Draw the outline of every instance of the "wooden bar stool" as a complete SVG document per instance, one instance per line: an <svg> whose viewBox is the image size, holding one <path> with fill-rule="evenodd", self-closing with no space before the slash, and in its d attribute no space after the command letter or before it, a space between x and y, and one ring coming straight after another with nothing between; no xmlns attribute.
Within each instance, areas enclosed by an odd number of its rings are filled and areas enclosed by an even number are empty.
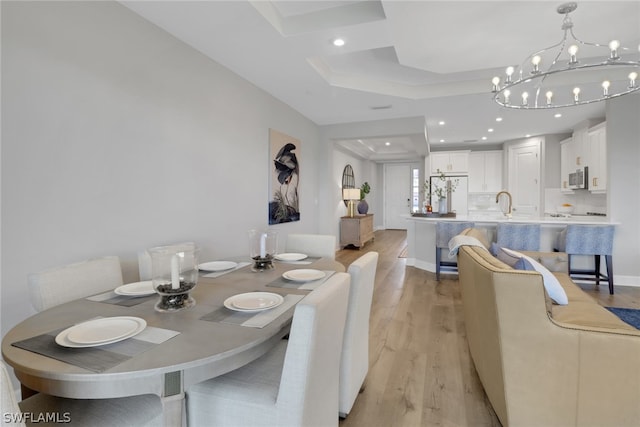
<svg viewBox="0 0 640 427"><path fill-rule="evenodd" d="M594 281L598 287L601 279L607 280L609 287L609 293L613 295L614 291L612 256L614 231L614 226L610 225L569 225L561 232L558 243L558 248L560 252L566 252L568 257L568 269L569 275L579 280L585 280ZM571 266L572 255L593 255L595 264L593 270L579 269L573 269ZM602 273L600 268L601 258L604 254L605 258L606 268L607 270L606 275Z"/></svg>

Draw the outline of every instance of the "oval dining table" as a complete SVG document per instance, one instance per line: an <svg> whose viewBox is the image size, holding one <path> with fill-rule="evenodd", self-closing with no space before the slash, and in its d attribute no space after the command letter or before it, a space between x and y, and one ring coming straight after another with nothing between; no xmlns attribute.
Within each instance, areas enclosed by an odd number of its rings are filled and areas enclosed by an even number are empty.
<svg viewBox="0 0 640 427"><path fill-rule="evenodd" d="M293 314L293 306L263 328L251 327L219 321L202 320L212 313L227 310L223 305L225 299L237 294L256 291L303 295L310 291L291 287L272 287L266 285L278 282L284 272L295 269L306 268L328 271L345 271L344 266L335 260L320 258L309 264L274 262L274 269L255 273L249 265L213 278L203 272L191 294L196 300L195 306L173 312L160 312L155 310L156 296L147 297L144 302L129 307L82 298L54 307L29 317L10 330L2 339L2 355L6 362L13 367L15 374L22 386L23 398L36 391L66 398L87 399L113 398L154 393L162 399L164 424L169 426L186 425L186 418L184 400L186 391L191 385L226 373L253 361L274 347L289 331ZM95 317L132 316L144 319L149 327L178 332L175 336L149 348L101 372L97 372L18 347L12 344L34 337L49 334ZM76 349L64 349L72 353Z"/></svg>

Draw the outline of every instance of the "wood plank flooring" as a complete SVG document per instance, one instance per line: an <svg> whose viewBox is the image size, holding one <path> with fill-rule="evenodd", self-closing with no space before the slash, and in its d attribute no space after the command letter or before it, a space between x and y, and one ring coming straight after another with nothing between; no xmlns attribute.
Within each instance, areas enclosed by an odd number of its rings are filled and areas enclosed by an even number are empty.
<svg viewBox="0 0 640 427"><path fill-rule="evenodd" d="M456 275L441 275L441 282L435 281L435 274L406 266L406 259L398 257L406 245L406 232L401 230L376 231L374 243L369 243L362 249L345 249L337 252L336 259L346 266L368 251L376 251L380 253L370 321L370 367L365 389L359 396L349 416L340 422L340 427L463 426L501 426L485 394L470 357L466 338L459 285ZM606 284L597 289L594 285L581 285L583 289L603 305L633 308L640 308L640 288L616 287L616 294L610 297Z"/></svg>

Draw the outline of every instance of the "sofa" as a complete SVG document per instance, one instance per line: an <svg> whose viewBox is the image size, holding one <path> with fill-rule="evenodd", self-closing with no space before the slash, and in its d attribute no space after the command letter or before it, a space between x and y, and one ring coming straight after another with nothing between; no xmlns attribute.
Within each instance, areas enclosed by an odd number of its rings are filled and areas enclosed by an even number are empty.
<svg viewBox="0 0 640 427"><path fill-rule="evenodd" d="M640 426L640 330L628 325L596 302L571 281L560 253L526 253L548 268L558 267L552 273L565 291L568 301L567 305L558 305L549 298L541 272L515 269L491 254L489 244L482 229L468 229L460 233L478 244L464 244L456 248L466 330L471 356L488 398L503 426Z"/></svg>

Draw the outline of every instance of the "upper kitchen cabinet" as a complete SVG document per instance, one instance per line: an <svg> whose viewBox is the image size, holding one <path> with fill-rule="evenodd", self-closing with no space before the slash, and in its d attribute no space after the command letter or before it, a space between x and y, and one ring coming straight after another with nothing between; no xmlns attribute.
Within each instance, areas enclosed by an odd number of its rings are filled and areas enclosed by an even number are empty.
<svg viewBox="0 0 640 427"><path fill-rule="evenodd" d="M476 151L469 153L468 161L469 189L469 193L496 193L502 190L503 151L499 150L497 151Z"/></svg>
<svg viewBox="0 0 640 427"><path fill-rule="evenodd" d="M429 156L430 158L430 167L431 175L437 175L439 171L447 175L451 175L468 174L469 162L469 151L451 151L449 152L431 152Z"/></svg>
<svg viewBox="0 0 640 427"><path fill-rule="evenodd" d="M602 193L607 191L607 161L606 148L607 144L606 137L606 121L589 129L588 136L589 157L588 170L589 190L593 193Z"/></svg>

